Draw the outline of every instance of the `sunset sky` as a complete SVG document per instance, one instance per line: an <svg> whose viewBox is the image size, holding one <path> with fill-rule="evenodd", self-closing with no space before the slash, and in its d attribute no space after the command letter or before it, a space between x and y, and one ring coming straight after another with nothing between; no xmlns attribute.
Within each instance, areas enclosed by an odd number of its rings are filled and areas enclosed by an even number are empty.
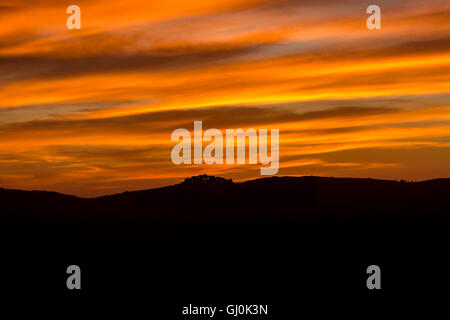
<svg viewBox="0 0 450 320"><path fill-rule="evenodd" d="M450 176L450 2L446 0L315 1L311 0L100 0L79 1L42 0L0 0L0 186L5 188L50 190L82 196L93 196L170 185L190 176L204 173L240 180L259 178L261 165L173 165L171 159L171 132L178 128L193 129L193 120L202 120L204 129L249 128L280 129L280 175L310 175L418 180ZM382 30L368 30L366 8L372 4L380 5L382 12ZM68 30L66 8L73 4L81 6L82 30Z"/></svg>

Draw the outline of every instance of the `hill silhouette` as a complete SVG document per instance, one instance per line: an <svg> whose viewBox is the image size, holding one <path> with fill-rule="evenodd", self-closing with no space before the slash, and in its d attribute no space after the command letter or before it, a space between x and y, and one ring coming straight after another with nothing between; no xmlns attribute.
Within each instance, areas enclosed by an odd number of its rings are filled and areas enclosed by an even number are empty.
<svg viewBox="0 0 450 320"><path fill-rule="evenodd" d="M308 176L302 177L271 177L236 183L226 179L204 175L190 178L179 184L160 188L122 193L94 198L81 198L52 192L0 189L0 200L3 208L2 216L18 231L55 231L62 230L81 231L97 230L100 225L102 230L114 232L127 229L135 231L171 229L200 229L219 230L232 228L238 230L252 228L256 230L298 229L307 226L321 230L360 230L362 225L366 229L385 228L401 225L438 225L448 220L450 179L439 179L420 182L402 182L386 180L346 178L332 178Z"/></svg>
<svg viewBox="0 0 450 320"><path fill-rule="evenodd" d="M298 297L286 289L302 290L322 301L324 292L333 293L347 301L368 296L365 284L367 266L375 263L382 266L384 291L397 297L406 291L414 295L420 287L428 294L441 285L449 266L446 262L450 205L448 194L450 179L440 179L421 182L399 182L386 180L314 177L271 177L237 183L217 177L197 176L178 184L161 188L123 193L95 198L80 198L52 192L28 191L0 189L2 252L6 267L3 286L22 293L31 290L70 294L65 287L67 265L81 264L85 280L82 293L116 296L145 297L149 289L157 293L156 304L163 310L177 310L174 306L164 307L164 303L186 303L187 299L206 301L212 296L222 301L254 299L279 303L279 310L298 306Z"/></svg>

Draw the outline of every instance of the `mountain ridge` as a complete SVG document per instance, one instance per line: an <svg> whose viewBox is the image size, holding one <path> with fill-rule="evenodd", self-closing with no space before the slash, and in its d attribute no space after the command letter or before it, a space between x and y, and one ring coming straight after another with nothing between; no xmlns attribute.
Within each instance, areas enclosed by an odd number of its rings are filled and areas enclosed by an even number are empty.
<svg viewBox="0 0 450 320"><path fill-rule="evenodd" d="M450 184L450 178L437 178L418 181L392 180L388 179L366 178L340 177L312 176L274 176L261 178L251 179L239 182L235 182L230 179L206 175L200 175L189 178L185 178L185 180L179 183L170 185L153 188L136 190L131 191L127 190L120 192L92 197L84 197L56 191L34 189L30 190L0 187L0 192L21 192L31 194L50 195L61 196L79 199L99 199L107 197L111 197L129 193L142 192L165 189L181 185L186 184L186 180L198 177L205 176L227 180L234 184L248 184L262 182L295 180L314 179L318 181L337 181L348 182L352 181L355 182L360 181L383 182L388 182L398 184L419 184L443 182Z"/></svg>

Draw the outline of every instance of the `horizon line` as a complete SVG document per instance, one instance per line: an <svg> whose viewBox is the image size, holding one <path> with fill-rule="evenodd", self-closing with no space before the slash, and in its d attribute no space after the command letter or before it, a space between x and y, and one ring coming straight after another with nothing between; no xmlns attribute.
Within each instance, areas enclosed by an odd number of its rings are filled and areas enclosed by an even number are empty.
<svg viewBox="0 0 450 320"><path fill-rule="evenodd" d="M323 176L308 175L298 176L287 175L281 176L276 175L272 176L245 180L236 182L231 179L223 178L223 177L205 174L198 175L189 177L178 183L166 185L163 186L145 189L133 190L132 191L126 190L120 192L90 197L80 196L75 195L56 191L52 190L34 189L29 190L25 189L5 188L0 186L0 190L15 191L28 192L32 192L55 193L60 195L72 197L80 199L95 199L123 194L126 193L155 190L173 186L180 185L188 179L195 177L206 176L225 179L230 181L235 184L248 182L260 180L266 180L276 178L314 178L337 179L368 180L381 181L385 181L401 183L418 183L429 182L439 180L450 180L450 177L444 177L422 180L391 179L382 179L366 177L367 178L357 177L345 177Z"/></svg>

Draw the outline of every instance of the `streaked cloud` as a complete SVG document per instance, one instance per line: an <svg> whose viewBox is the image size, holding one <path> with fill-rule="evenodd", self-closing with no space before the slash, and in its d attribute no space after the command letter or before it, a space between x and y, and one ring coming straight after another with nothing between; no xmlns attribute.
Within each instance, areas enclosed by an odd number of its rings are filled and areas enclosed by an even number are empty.
<svg viewBox="0 0 450 320"><path fill-rule="evenodd" d="M450 137L450 4L443 0L431 0L427 2L382 0L378 3L382 9L382 31L370 31L365 28L366 4L356 1L263 0L125 1L76 1L82 9L82 30L69 32L65 27L65 4L55 0L34 1L0 1L0 66L0 185L7 187L55 190L88 196L165 185L202 172L241 179L258 177L259 168L250 166L173 166L170 160L171 131L180 127L192 129L193 120L201 120L209 128L280 128L280 174L300 175L367 176L386 178L424 179L450 175L450 164L435 157L448 157Z"/></svg>

